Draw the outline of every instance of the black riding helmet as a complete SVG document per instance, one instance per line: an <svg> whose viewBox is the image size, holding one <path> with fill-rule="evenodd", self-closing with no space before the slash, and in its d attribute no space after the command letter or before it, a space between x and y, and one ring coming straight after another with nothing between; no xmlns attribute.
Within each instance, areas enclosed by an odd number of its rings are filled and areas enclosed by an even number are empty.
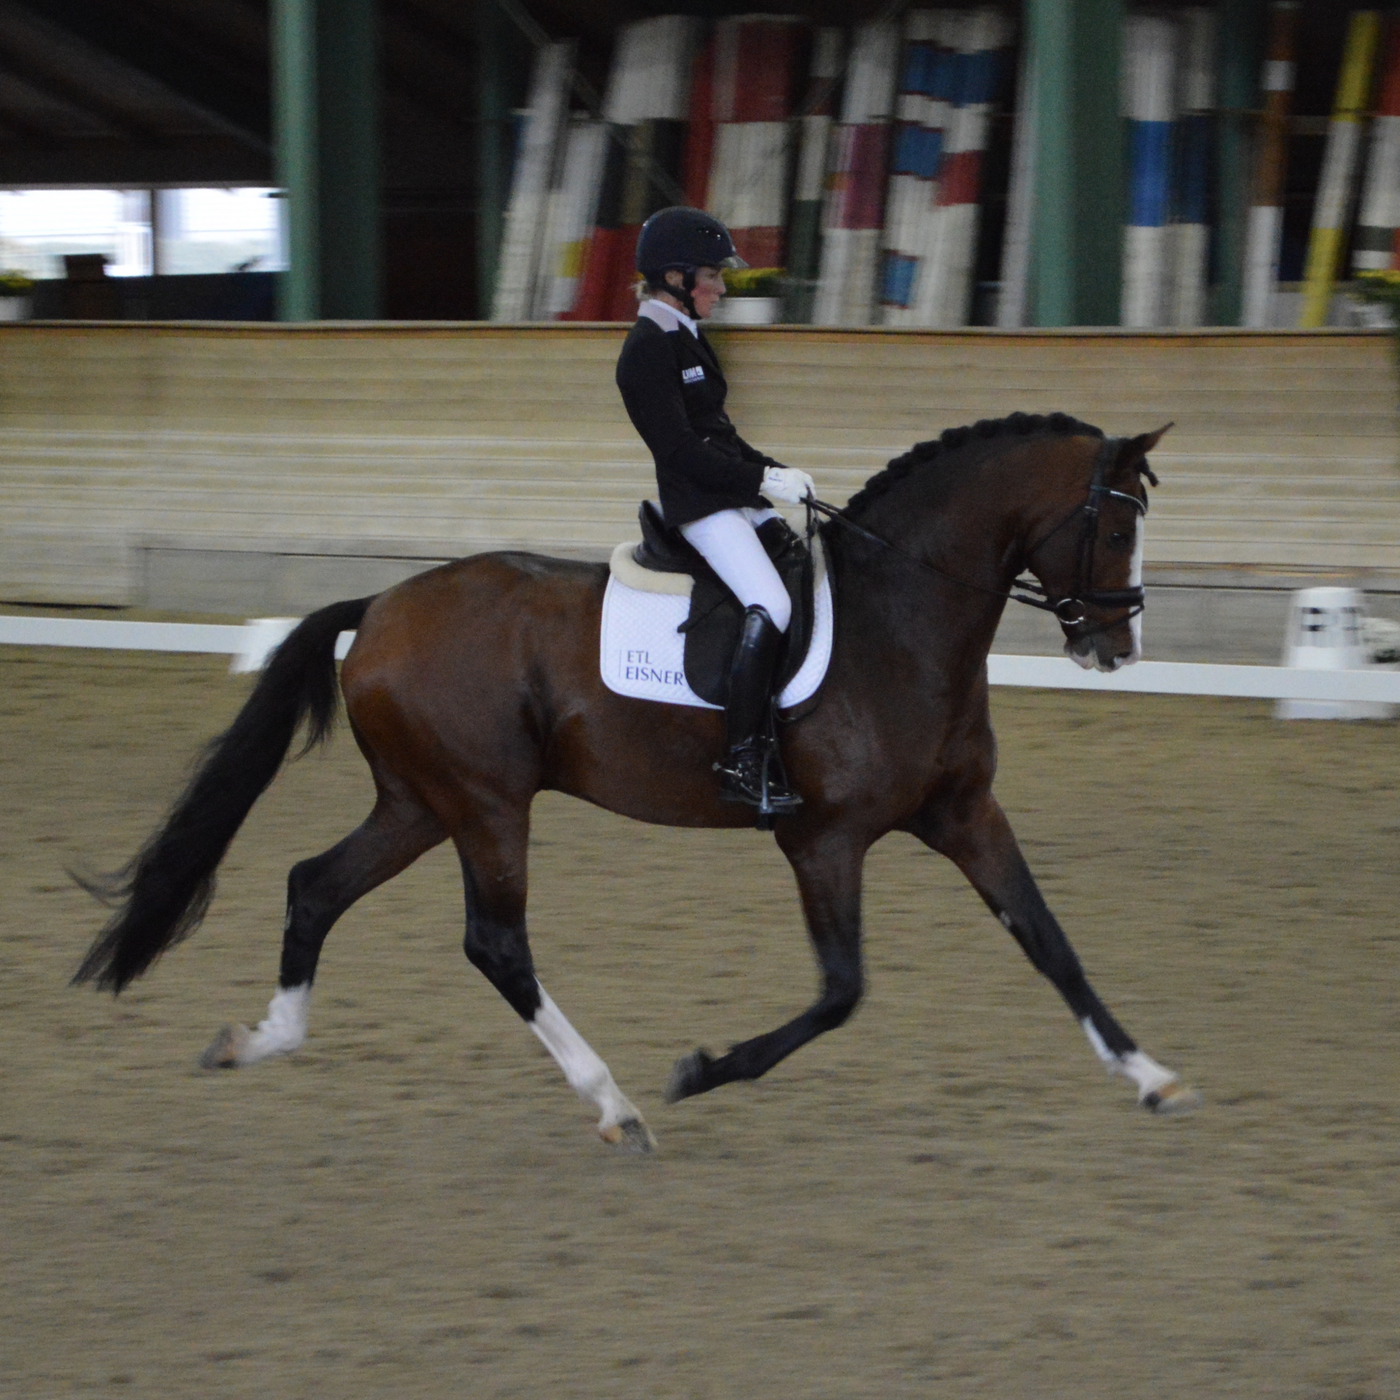
<svg viewBox="0 0 1400 1400"><path fill-rule="evenodd" d="M683 290L679 297L691 315L696 315L692 297L698 267L741 268L749 266L737 253L730 233L722 222L701 210L676 205L654 213L641 228L636 251L636 269L653 286L663 286L666 272L673 269L683 273Z"/></svg>

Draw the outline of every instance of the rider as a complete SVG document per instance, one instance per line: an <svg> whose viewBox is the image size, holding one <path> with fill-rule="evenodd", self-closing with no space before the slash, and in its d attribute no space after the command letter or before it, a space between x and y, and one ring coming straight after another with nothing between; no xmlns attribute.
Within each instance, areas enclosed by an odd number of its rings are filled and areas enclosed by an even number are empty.
<svg viewBox="0 0 1400 1400"><path fill-rule="evenodd" d="M619 357L615 378L630 418L654 456L663 517L695 548L746 609L730 672L727 711L728 758L717 766L725 800L762 805L764 772L772 741L770 712L774 674L792 611L787 591L755 530L778 515L769 501L799 504L815 490L810 475L765 456L741 439L724 410L727 385L713 350L697 324L711 314L725 291L721 268L743 266L726 226L701 210L675 206L651 215L639 233L635 266L642 277L639 314ZM802 799L770 776L767 800L776 811L792 810Z"/></svg>

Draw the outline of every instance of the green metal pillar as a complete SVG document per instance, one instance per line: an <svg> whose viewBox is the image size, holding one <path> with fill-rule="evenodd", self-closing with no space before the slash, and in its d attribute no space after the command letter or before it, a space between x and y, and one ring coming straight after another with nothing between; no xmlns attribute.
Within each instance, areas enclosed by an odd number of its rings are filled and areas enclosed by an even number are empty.
<svg viewBox="0 0 1400 1400"><path fill-rule="evenodd" d="M320 133L321 316L332 319L375 319L380 313L381 248L380 223L377 40L375 0L319 0L317 22L319 64L318 102Z"/></svg>
<svg viewBox="0 0 1400 1400"><path fill-rule="evenodd" d="M1237 325L1241 323L1245 241L1251 190L1251 136L1259 102L1258 86L1263 50L1264 0L1220 0L1218 23L1219 112L1216 147L1218 213L1213 321L1220 325Z"/></svg>
<svg viewBox="0 0 1400 1400"><path fill-rule="evenodd" d="M1124 126L1120 109L1120 65L1124 0L1026 0L1026 29L1035 66L1036 114L1036 196L1033 229L1032 324L1046 326L1119 324L1120 316L1123 213Z"/></svg>
<svg viewBox="0 0 1400 1400"><path fill-rule="evenodd" d="M280 280L279 317L290 322L326 318L371 319L379 314L380 272L377 45L374 0L272 0L275 175L286 197L289 267Z"/></svg>
<svg viewBox="0 0 1400 1400"><path fill-rule="evenodd" d="M509 52L512 36L507 33L508 20L494 0L477 0L477 110L476 252L477 316L483 320L490 317L508 196L511 115L508 103Z"/></svg>
<svg viewBox="0 0 1400 1400"><path fill-rule="evenodd" d="M320 259L316 29L316 0L272 0L270 19L271 32L275 179L284 193L289 267L279 278L278 315L284 321L316 320L320 314Z"/></svg>

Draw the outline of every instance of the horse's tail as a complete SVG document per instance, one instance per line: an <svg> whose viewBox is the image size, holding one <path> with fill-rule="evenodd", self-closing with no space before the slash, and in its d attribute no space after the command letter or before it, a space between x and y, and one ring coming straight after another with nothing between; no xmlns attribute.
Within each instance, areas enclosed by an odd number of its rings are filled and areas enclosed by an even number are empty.
<svg viewBox="0 0 1400 1400"><path fill-rule="evenodd" d="M231 727L209 743L188 785L160 827L126 866L109 877L77 881L103 902L120 906L88 952L72 980L119 992L169 948L191 934L202 921L215 891L215 872L233 838L256 801L277 774L301 723L307 722L306 752L329 735L337 714L338 691L334 655L338 633L359 626L371 598L336 603L306 617L277 649Z"/></svg>

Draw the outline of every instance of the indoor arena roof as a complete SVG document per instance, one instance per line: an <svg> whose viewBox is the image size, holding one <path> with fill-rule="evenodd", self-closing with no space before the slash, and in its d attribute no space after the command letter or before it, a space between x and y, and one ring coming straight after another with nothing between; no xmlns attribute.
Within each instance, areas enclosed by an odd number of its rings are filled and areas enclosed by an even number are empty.
<svg viewBox="0 0 1400 1400"><path fill-rule="evenodd" d="M0 185L53 184L268 183L271 177L267 0L27 0L0 0ZM415 145L468 132L473 124L476 14L485 0L378 0L382 39L383 119L388 144ZM690 0L496 0L525 29L581 40L581 63L602 81L611 34L619 22L677 10L714 15L753 9L752 0ZM847 24L888 8L881 0L801 0L762 7Z"/></svg>
<svg viewBox="0 0 1400 1400"><path fill-rule="evenodd" d="M98 0L0 0L0 182L64 184L266 180L270 173L266 6L241 0L125 0L119 8Z"/></svg>

